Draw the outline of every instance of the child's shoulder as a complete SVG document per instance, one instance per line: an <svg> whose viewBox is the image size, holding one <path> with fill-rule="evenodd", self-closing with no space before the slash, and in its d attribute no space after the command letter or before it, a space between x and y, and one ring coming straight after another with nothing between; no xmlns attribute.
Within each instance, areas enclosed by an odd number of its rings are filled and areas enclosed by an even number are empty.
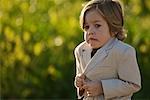
<svg viewBox="0 0 150 100"><path fill-rule="evenodd" d="M135 48L132 46L128 44L118 40L117 41L114 46L114 51L118 52L116 53L121 53L122 54L126 52L131 51L135 52Z"/></svg>
<svg viewBox="0 0 150 100"><path fill-rule="evenodd" d="M81 51L83 49L87 48L88 44L84 41L82 42L78 45L75 47L75 51Z"/></svg>

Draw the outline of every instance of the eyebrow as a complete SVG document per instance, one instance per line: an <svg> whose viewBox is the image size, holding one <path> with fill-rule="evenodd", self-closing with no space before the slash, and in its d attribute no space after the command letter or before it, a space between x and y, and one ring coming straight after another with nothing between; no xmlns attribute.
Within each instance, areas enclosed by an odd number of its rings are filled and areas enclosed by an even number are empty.
<svg viewBox="0 0 150 100"><path fill-rule="evenodd" d="M95 20L92 22L101 22L101 20Z"/></svg>
<svg viewBox="0 0 150 100"><path fill-rule="evenodd" d="M92 21L92 23L101 22L103 21L100 20L96 20ZM89 23L84 23L87 24Z"/></svg>

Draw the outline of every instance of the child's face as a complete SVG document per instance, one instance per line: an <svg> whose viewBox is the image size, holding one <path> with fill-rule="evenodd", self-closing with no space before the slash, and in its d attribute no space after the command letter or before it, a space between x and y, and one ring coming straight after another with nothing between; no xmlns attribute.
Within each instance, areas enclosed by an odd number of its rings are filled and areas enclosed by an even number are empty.
<svg viewBox="0 0 150 100"><path fill-rule="evenodd" d="M103 46L111 37L108 24L107 23L105 19L94 9L87 11L85 15L85 19L84 30L84 37L88 44L93 48L98 48Z"/></svg>

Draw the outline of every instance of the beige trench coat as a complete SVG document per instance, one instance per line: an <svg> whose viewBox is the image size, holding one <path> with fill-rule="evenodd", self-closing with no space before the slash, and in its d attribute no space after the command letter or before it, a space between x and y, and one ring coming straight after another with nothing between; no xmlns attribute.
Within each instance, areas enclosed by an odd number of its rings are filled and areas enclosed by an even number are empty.
<svg viewBox="0 0 150 100"><path fill-rule="evenodd" d="M93 97L88 97L83 94L81 97L79 94L79 89L77 88L78 99L80 99L83 95L85 100L130 100L133 93L137 92L141 87L141 79L139 70L136 58L136 53L134 48L129 45L122 42L115 38L112 38L101 48L97 51L95 55L91 58L91 52L92 50L86 42L83 42L80 44L75 48L76 68L76 76L79 74L83 74L86 76L87 80L94 81L101 81L104 94L104 95L97 96ZM136 84L137 86L134 85L132 84Z"/></svg>

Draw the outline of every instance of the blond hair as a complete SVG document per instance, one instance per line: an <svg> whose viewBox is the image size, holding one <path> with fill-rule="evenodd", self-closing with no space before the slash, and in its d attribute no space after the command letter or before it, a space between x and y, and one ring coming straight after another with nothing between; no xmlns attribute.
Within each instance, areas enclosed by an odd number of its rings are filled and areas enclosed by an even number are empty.
<svg viewBox="0 0 150 100"><path fill-rule="evenodd" d="M85 16L86 12L92 9L94 9L98 11L104 18L107 22L109 26L110 31L112 34L113 32L116 37L117 38L122 41L125 39L124 29L123 26L124 24L123 11L121 3L117 0L91 0L93 1L89 1L84 7L81 12L80 17L80 25L83 30L84 28L85 20Z"/></svg>

